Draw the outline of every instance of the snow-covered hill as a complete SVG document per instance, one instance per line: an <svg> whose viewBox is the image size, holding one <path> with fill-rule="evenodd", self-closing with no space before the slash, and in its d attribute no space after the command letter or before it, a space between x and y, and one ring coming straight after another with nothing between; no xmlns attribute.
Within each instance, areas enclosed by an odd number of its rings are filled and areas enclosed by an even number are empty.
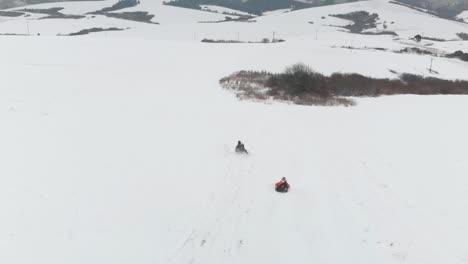
<svg viewBox="0 0 468 264"><path fill-rule="evenodd" d="M123 28L126 32L118 32L112 34L129 35L166 39L183 38L187 40L194 39L198 41L202 38L232 38L238 35L245 40L258 40L271 35L273 31L283 38L299 37L314 35L315 31L341 31L336 25L345 25L352 22L333 18L328 15L360 11L366 11L379 14L380 19L375 30L393 31L403 38L410 38L417 34L429 37L452 40L457 38L456 34L462 32L468 32L468 24L442 19L402 6L390 3L385 0L366 1L300 10L292 12L277 12L257 18L251 19L250 23L240 22L206 23L223 21L228 17L235 20L238 16L222 14L227 10L211 8L212 12L188 9L164 5L161 0L141 0L138 6L115 11L111 13L138 12L145 12L154 16L151 21L160 23L160 26L119 19L90 13L111 6L117 2L116 0L103 1L52 3L28 6L27 9L48 9L56 7L63 8L60 12L66 15L84 15L82 19L37 19L37 14L33 13L31 17L0 17L0 33L17 34L27 34L29 29L29 34L51 35L73 33L80 29L85 29L91 26L106 28L113 26ZM21 7L12 10L19 11L25 8Z"/></svg>
<svg viewBox="0 0 468 264"><path fill-rule="evenodd" d="M374 77L396 78L399 72L449 79L468 79L468 62L440 56L458 50L468 51L468 42L458 40L456 34L468 31L467 24L442 19L384 1L369 1L294 11L273 12L246 22L199 23L226 19L225 14L166 6L159 0L142 0L137 6L112 12L149 12L159 24L143 23L88 13L113 5L116 1L108 0L103 2L55 3L26 7L33 10L63 7L62 14L85 15L80 19L39 19L48 15L1 17L0 34L31 34L27 36L1 36L0 135L0 263L17 264L185 263L200 264L237 263L241 264L380 263L462 264L468 262L467 187L468 160L464 159L468 129L463 115L468 109L468 96L397 96L374 98L358 98L356 107L310 107L271 102L267 104L237 100L234 95L220 88L219 79L236 71L246 69L278 72L295 62L302 62L327 75L337 72L358 73ZM380 20L371 32L394 31L398 36L353 34L338 26L349 25L350 21L329 16L355 11L378 13ZM257 41L274 35L286 42L265 44L255 43L223 44L201 43L202 38ZM124 31L100 32L78 37L56 36L98 27L105 28L119 27ZM275 193L272 185L282 177L287 177L292 186L291 192L284 194ZM234 145L242 139L251 155L240 157L234 154ZM433 54L423 55L396 52L414 46ZM452 41L410 40L415 34ZM432 61L434 71L427 70Z"/></svg>
<svg viewBox="0 0 468 264"><path fill-rule="evenodd" d="M465 11L463 12L457 16L458 18L463 19L467 24L468 22L468 11Z"/></svg>
<svg viewBox="0 0 468 264"><path fill-rule="evenodd" d="M456 16L462 12L468 10L468 2L465 0L397 0L399 2L410 5L415 7L424 8L436 13L439 16L447 18L452 18Z"/></svg>
<svg viewBox="0 0 468 264"><path fill-rule="evenodd" d="M40 263L285 263L338 263L351 260L361 263L464 263L468 216L465 212L468 163L463 158L468 130L463 120L468 98L452 96L442 97L399 96L376 99L360 99L355 108L327 108L241 102L219 88L217 79L239 69L255 69L278 70L293 61L301 60L321 70L351 70L358 67L372 75L386 74L383 68L398 63L424 71L423 59L397 61L380 53L349 52L338 50L332 55L310 42L258 48L252 45L217 46L167 41L88 38L31 38L3 37L0 70L4 73L0 90L2 128L0 135L2 165L0 169L1 220L0 233L0 262L13 264ZM293 187L286 196L275 193L271 185L282 176L287 176ZM232 151L237 140L243 140L252 156L238 157Z"/></svg>

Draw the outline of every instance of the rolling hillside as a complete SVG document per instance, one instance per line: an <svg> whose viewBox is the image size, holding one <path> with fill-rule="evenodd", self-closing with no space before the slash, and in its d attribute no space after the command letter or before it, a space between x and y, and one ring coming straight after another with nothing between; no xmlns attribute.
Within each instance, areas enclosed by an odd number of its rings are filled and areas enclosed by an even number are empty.
<svg viewBox="0 0 468 264"><path fill-rule="evenodd" d="M301 62L328 76L334 73L355 73L378 78L397 78L403 73L453 80L468 80L468 62L445 56L459 50L468 51L468 42L460 39L456 33L468 32L468 24L443 19L382 0L357 2L297 10L279 10L245 20L234 14L224 14L225 8L212 5L205 11L164 5L162 0L141 0L136 6L105 12L101 10L115 6L116 0L82 2L46 3L7 9L0 18L0 70L3 74L0 89L0 161L0 264L100 264L104 263L141 264L295 263L430 264L463 264L468 261L467 162L465 158L468 129L464 117L468 104L467 96L391 96L374 98L358 97L354 107L324 107L240 100L219 86L220 79L242 69L278 73L291 64ZM360 32L352 33L347 28L353 21L336 16L361 11L379 16ZM293 186L288 194L275 193L273 186L283 176ZM243 140L250 155L237 156L233 150L238 140ZM129 20L129 14L154 15L146 22ZM203 39L238 41L234 43L205 43ZM419 42L412 39L417 33L425 37ZM66 36L84 30L88 35ZM100 32L86 32L91 29L105 30Z"/></svg>

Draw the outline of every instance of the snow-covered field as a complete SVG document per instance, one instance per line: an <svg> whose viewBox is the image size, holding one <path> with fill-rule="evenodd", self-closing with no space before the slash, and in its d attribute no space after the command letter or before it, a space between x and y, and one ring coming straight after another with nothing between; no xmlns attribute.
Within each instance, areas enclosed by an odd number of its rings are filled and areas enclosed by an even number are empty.
<svg viewBox="0 0 468 264"><path fill-rule="evenodd" d="M426 41L416 45L405 37L421 31L451 36L468 26L427 16L427 23L408 24L406 28L397 19L410 21L420 15L396 5L385 13L387 5L381 1L358 3L270 15L256 18L257 23L232 23L202 24L196 22L219 14L164 6L154 5L155 25L101 17L76 20L29 20L30 31L50 33L27 37L1 36L0 65L2 80L0 87L0 262L9 264L188 263L198 264L363 263L462 264L468 262L468 190L466 150L468 129L463 115L468 109L468 96L398 96L358 99L355 107L308 107L277 103L238 101L235 96L219 87L220 78L242 69L280 71L292 63L303 62L322 73L355 72L376 77L397 77L392 71L429 75L428 67L432 57L439 78L468 79L468 64L459 60L391 52L411 45L446 52L467 48L467 42L457 41L439 43ZM380 5L385 20L394 19L400 37L354 35L325 24L347 24L344 20L328 17L322 22L318 10L336 13L361 9L378 10ZM207 44L199 42L204 37L237 37L256 40L271 36L272 30L287 42L271 44ZM56 37L56 33L73 32L96 25L131 27L127 31L102 33L76 37ZM272 185L284 175L293 187L288 195L275 193ZM12 25L26 21L17 18L0 23L0 33L18 32ZM232 152L237 141L242 139L251 155L241 158ZM152 4L144 0L135 10ZM371 47L383 47L391 51L375 51Z"/></svg>

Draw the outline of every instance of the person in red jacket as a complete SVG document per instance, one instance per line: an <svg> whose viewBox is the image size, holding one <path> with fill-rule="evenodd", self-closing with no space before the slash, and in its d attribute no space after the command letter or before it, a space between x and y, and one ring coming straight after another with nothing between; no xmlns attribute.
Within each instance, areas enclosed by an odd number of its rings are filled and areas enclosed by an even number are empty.
<svg viewBox="0 0 468 264"><path fill-rule="evenodd" d="M284 176L280 181L275 184L276 188L274 189L278 192L282 192L284 193L289 191L290 185L286 180L286 179Z"/></svg>

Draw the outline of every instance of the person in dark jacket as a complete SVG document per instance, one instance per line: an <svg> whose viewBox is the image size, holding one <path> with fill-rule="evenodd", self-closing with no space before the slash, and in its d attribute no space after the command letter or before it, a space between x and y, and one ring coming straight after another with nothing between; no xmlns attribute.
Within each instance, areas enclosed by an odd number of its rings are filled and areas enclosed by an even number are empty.
<svg viewBox="0 0 468 264"><path fill-rule="evenodd" d="M238 143L235 149L236 153L243 154L248 154L247 150L245 148L244 144L240 141L238 141Z"/></svg>
<svg viewBox="0 0 468 264"><path fill-rule="evenodd" d="M280 181L275 184L276 188L274 189L278 192L282 192L284 193L289 191L290 185L286 180L286 179L284 176Z"/></svg>

